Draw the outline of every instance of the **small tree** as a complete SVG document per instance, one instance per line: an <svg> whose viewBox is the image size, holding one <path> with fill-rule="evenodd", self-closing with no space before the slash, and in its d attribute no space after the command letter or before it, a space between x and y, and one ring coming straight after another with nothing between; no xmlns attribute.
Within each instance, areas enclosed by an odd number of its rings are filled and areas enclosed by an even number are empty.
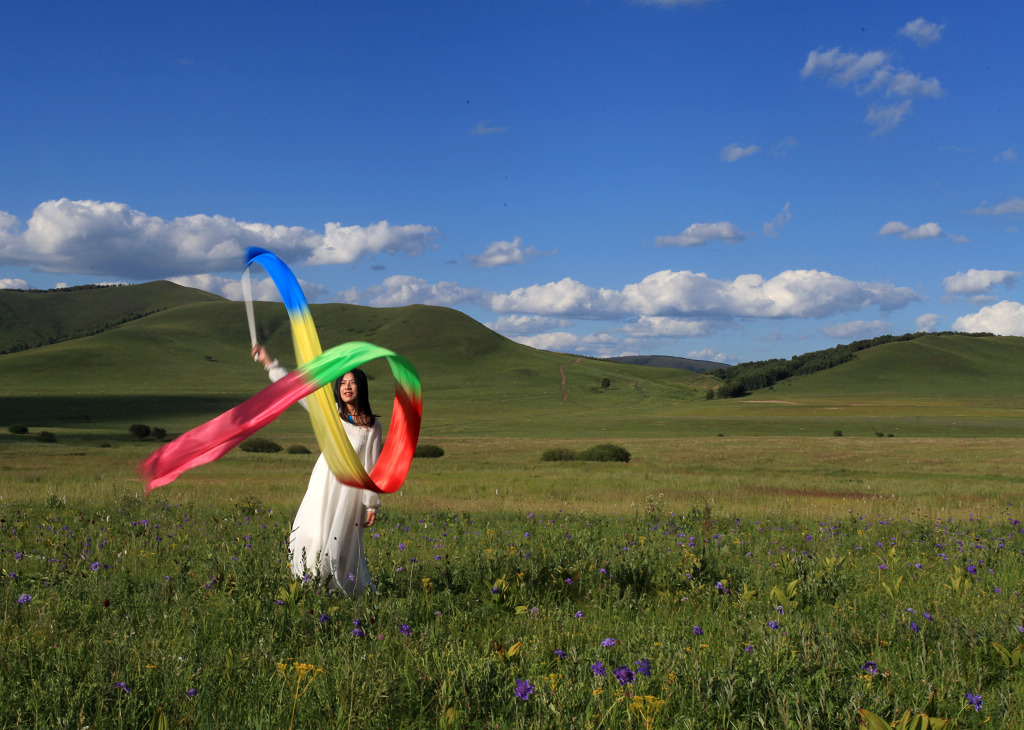
<svg viewBox="0 0 1024 730"><path fill-rule="evenodd" d="M149 426L144 424L132 424L129 428L130 434L141 440L150 436L151 430Z"/></svg>
<svg viewBox="0 0 1024 730"><path fill-rule="evenodd" d="M601 379L601 387L606 390L611 387L611 382L609 378L606 377Z"/></svg>

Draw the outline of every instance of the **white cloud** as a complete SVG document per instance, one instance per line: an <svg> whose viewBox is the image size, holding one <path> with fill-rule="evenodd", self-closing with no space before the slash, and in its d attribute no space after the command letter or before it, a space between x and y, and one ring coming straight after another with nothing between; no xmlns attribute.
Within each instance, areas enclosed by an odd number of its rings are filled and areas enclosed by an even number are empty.
<svg viewBox="0 0 1024 730"><path fill-rule="evenodd" d="M627 285L621 291L593 288L570 278L513 290L507 294L491 294L487 300L482 296L476 301L496 312L514 312L597 319L613 319L625 316L704 318L752 317L757 318L818 318L872 306L885 310L898 308L922 298L909 288L880 283L851 281L827 272L812 270L785 271L768 280L756 274L741 275L732 281L715 280L702 273L665 270L651 274L639 282Z"/></svg>
<svg viewBox="0 0 1024 730"><path fill-rule="evenodd" d="M244 292L240 277L230 278L207 274L198 274L178 277L171 277L166 280L180 285L205 291L236 301L244 300ZM254 277L249 280L254 301L282 301L279 291L273 280L267 277ZM326 295L328 291L326 287L298 279L300 286L308 301L316 301Z"/></svg>
<svg viewBox="0 0 1024 730"><path fill-rule="evenodd" d="M1024 199L1019 198L1015 198L988 208L986 202L968 212L978 215L1009 215L1013 216L1020 215L1024 215Z"/></svg>
<svg viewBox="0 0 1024 730"><path fill-rule="evenodd" d="M923 224L915 228L913 228L899 221L892 221L885 224L876 234L876 236L897 235L904 239L911 240L917 240L935 238L942 236L943 234L941 227L937 224L932 222Z"/></svg>
<svg viewBox="0 0 1024 730"><path fill-rule="evenodd" d="M998 154L993 161L999 162L1003 161L1007 162L1011 162L1016 160L1018 156L1016 151L1012 148L1009 148Z"/></svg>
<svg viewBox="0 0 1024 730"><path fill-rule="evenodd" d="M844 323L839 323L822 328L822 332L828 336L843 339L863 339L876 336L890 331L891 325L887 322L879 320L871 321L858 320Z"/></svg>
<svg viewBox="0 0 1024 730"><path fill-rule="evenodd" d="M1011 336L1024 336L1024 305L1018 302L1008 301L1002 301L994 305L983 308L975 313L959 317L953 324L953 331L970 332L987 332L998 335Z"/></svg>
<svg viewBox="0 0 1024 730"><path fill-rule="evenodd" d="M897 32L910 39L922 48L926 47L940 40L945 26L926 21L922 16L914 20L907 23Z"/></svg>
<svg viewBox="0 0 1024 730"><path fill-rule="evenodd" d="M760 147L756 145L751 145L746 147L742 147L735 143L731 143L722 148L720 155L723 160L730 163L755 154L760 151Z"/></svg>
<svg viewBox="0 0 1024 730"><path fill-rule="evenodd" d="M879 136L888 132L898 126L906 115L910 112L912 105L910 100L905 100L899 103L886 106L872 105L865 116L864 121L874 127L872 136Z"/></svg>
<svg viewBox="0 0 1024 730"><path fill-rule="evenodd" d="M686 355L687 358L697 360L702 360L723 363L727 363L729 359L728 356L723 353L718 352L710 348L704 348L704 349L692 351Z"/></svg>
<svg viewBox="0 0 1024 730"><path fill-rule="evenodd" d="M936 77L926 79L915 73L893 66L887 53L883 51L871 51L861 54L845 52L836 47L826 51L815 50L810 52L800 74L805 79L814 76L824 77L830 85L842 88L850 86L858 96L880 95L885 98L901 98L901 102L894 104L872 104L864 121L875 127L874 135L883 134L898 126L912 108L911 99L921 97L940 98L944 93L941 84Z"/></svg>
<svg viewBox="0 0 1024 730"><path fill-rule="evenodd" d="M435 228L419 225L393 226L384 221L365 227L326 223L323 235L302 227L277 226L239 221L223 216L192 215L167 221L130 208L122 203L60 199L39 204L22 233L14 232L15 217L0 212L0 264L30 265L44 272L107 274L138 280L240 269L244 250L252 245L272 249L282 257L310 265L355 262L363 257L382 253L418 255L438 235Z"/></svg>
<svg viewBox="0 0 1024 730"><path fill-rule="evenodd" d="M506 126L500 127L488 127L485 121L480 121L471 131L471 135L480 136L504 132L510 129Z"/></svg>
<svg viewBox="0 0 1024 730"><path fill-rule="evenodd" d="M930 332L934 331L940 319L938 314L931 313L927 314L923 314L916 318L915 323L916 331L921 332Z"/></svg>
<svg viewBox="0 0 1024 730"><path fill-rule="evenodd" d="M711 240L721 240L727 243L733 243L743 241L744 237L738 228L730 222L717 222L713 223L696 223L691 225L681 233L675 236L660 236L656 238L656 243L660 246L676 245L686 247L703 245Z"/></svg>
<svg viewBox="0 0 1024 730"><path fill-rule="evenodd" d="M28 282L22 279L6 278L2 278L0 281L0 289L30 289Z"/></svg>
<svg viewBox="0 0 1024 730"><path fill-rule="evenodd" d="M433 285L423 279L405 275L396 275L386 279L378 286L370 287L364 294L370 297L369 303L373 306L406 306L412 304L425 304L452 307L463 302L476 303L487 300L488 296L481 289L463 287L453 282L439 282Z"/></svg>
<svg viewBox="0 0 1024 730"><path fill-rule="evenodd" d="M550 315L558 315L579 317L614 318L623 313L624 299L622 293L608 289L594 289L567 277L559 281L534 285L528 287L515 289L507 294L493 294L490 300L490 308L496 312L523 312Z"/></svg>
<svg viewBox="0 0 1024 730"><path fill-rule="evenodd" d="M493 322L485 323L488 328L507 336L519 336L536 334L556 328L565 328L571 326L571 321L564 319L558 319L536 315L503 315Z"/></svg>
<svg viewBox="0 0 1024 730"><path fill-rule="evenodd" d="M771 221L763 224L763 234L773 238L778 236L778 231L788 223L791 218L790 203L787 202L780 213Z"/></svg>
<svg viewBox="0 0 1024 730"><path fill-rule="evenodd" d="M627 324L622 330L631 338L671 338L705 336L713 332L715 328L711 321L686 319L676 317L656 316L640 316L637 321Z"/></svg>
<svg viewBox="0 0 1024 730"><path fill-rule="evenodd" d="M945 292L950 295L967 295L982 294L987 292L998 285L1013 286L1022 272L1003 270L982 270L970 269L967 273L960 272L943 280Z"/></svg>
<svg viewBox="0 0 1024 730"><path fill-rule="evenodd" d="M517 237L512 241L497 241L490 244L483 254L476 256L471 255L469 259L474 266L482 268L489 268L522 263L527 255L533 256L542 255L552 255L555 251L545 254L532 247L521 248L521 238Z"/></svg>
<svg viewBox="0 0 1024 730"><path fill-rule="evenodd" d="M513 337L515 341L533 348L558 352L590 355L598 357L610 357L621 353L621 342L612 333L597 333L583 336L562 331L529 336Z"/></svg>

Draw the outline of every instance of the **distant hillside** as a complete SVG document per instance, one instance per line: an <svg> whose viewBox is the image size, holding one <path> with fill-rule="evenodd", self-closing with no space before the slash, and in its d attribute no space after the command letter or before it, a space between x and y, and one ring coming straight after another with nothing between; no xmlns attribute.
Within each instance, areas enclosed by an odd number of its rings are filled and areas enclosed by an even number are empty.
<svg viewBox="0 0 1024 730"><path fill-rule="evenodd" d="M537 350L507 339L464 314L448 308L422 305L393 308L377 308L336 303L310 305L323 349L352 340L370 341L407 357L421 373L425 397L425 420L449 433L530 433L542 422L550 432L580 433L580 418L587 428L600 433L605 425L662 413L673 418L678 403L698 401L715 380L705 375L677 369L649 368ZM231 407L267 385L266 373L252 362L244 304L194 292L189 302L130 320L90 336L0 355L0 423L57 424L155 423L169 429L192 425ZM254 306L259 340L287 367L295 367L290 326L283 304L257 301ZM390 386L382 392L374 385L372 405L380 414L390 413ZM387 362L377 359L364 367L372 379L390 382ZM36 327L62 333L70 329L63 321L48 322L42 316L33 319ZM297 412L283 420L309 428L305 412ZM88 301L79 303L84 310L97 308ZM105 289L81 294L108 294Z"/></svg>
<svg viewBox="0 0 1024 730"><path fill-rule="evenodd" d="M139 285L74 287L46 290L0 290L0 354L16 352L96 334L121 324L167 309L194 302L221 300L215 295L164 281L156 281Z"/></svg>
<svg viewBox="0 0 1024 730"><path fill-rule="evenodd" d="M620 363L654 367L682 369L700 373L728 367L724 363L670 356L656 355L637 355L633 356L622 356L606 358L611 361Z"/></svg>

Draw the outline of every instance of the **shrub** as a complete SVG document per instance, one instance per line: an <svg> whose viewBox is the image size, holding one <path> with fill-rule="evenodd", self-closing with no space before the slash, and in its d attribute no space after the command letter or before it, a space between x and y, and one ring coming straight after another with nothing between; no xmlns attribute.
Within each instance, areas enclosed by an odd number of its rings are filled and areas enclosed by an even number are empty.
<svg viewBox="0 0 1024 730"><path fill-rule="evenodd" d="M311 452L308 448L301 444L293 444L288 447L287 452L289 454L310 454Z"/></svg>
<svg viewBox="0 0 1024 730"><path fill-rule="evenodd" d="M608 443L593 446L579 454L579 459L587 461L612 462L629 462L631 457L630 453L623 447Z"/></svg>
<svg viewBox="0 0 1024 730"><path fill-rule="evenodd" d="M57 441L56 435L51 432L47 431L40 431L35 438L40 441L46 443L52 443Z"/></svg>
<svg viewBox="0 0 1024 730"><path fill-rule="evenodd" d="M149 426L144 424L132 424L129 428L129 433L139 439L144 439L150 436L151 430Z"/></svg>
<svg viewBox="0 0 1024 730"><path fill-rule="evenodd" d="M252 437L242 442L239 447L243 452L252 453L276 453L281 451L282 447L275 442L269 439L261 437Z"/></svg>
<svg viewBox="0 0 1024 730"><path fill-rule="evenodd" d="M571 450L563 448L556 448L545 451L541 456L541 461L549 461L553 462L558 461L573 461L578 460L579 457L577 453Z"/></svg>
<svg viewBox="0 0 1024 730"><path fill-rule="evenodd" d="M837 429L838 430L834 430L832 435L835 437L840 437L844 436L842 431Z"/></svg>
<svg viewBox="0 0 1024 730"><path fill-rule="evenodd" d="M24 434L28 433L28 429L25 425L21 424L13 424L8 426L8 431L13 434Z"/></svg>
<svg viewBox="0 0 1024 730"><path fill-rule="evenodd" d="M609 378L606 377L601 379L601 387L606 390L610 388L611 384L611 382Z"/></svg>
<svg viewBox="0 0 1024 730"><path fill-rule="evenodd" d="M444 450L440 446L429 444L417 445L414 454L414 458L438 458L444 456Z"/></svg>
<svg viewBox="0 0 1024 730"><path fill-rule="evenodd" d="M166 436L166 430L161 427L152 427L150 434L154 439L163 440Z"/></svg>

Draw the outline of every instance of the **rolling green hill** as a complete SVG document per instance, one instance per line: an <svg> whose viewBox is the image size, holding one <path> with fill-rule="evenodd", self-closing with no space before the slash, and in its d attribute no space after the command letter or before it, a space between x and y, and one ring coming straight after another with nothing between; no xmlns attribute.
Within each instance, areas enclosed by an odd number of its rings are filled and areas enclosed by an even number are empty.
<svg viewBox="0 0 1024 730"><path fill-rule="evenodd" d="M424 390L424 438L458 435L490 437L596 438L786 435L962 435L1024 436L1024 338L991 336L927 335L870 347L837 367L791 378L743 398L706 401L705 393L721 382L709 375L678 369L633 365L536 350L513 342L453 309L419 305L397 308L373 308L341 304L311 305L323 347L361 339L392 349L410 359L421 373ZM88 336L0 356L0 426L20 422L32 427L122 432L133 422L158 425L173 433L190 428L232 407L267 385L266 374L249 358L249 338L243 304L158 282L122 293L132 305L127 312L142 315ZM261 341L288 367L294 366L289 323L282 304L257 302L255 310ZM375 410L383 415L390 413L391 381L385 361L367 364ZM104 300L105 309L89 299L111 295L107 289L79 291L81 310L92 312L92 322L115 321L126 316ZM269 428L281 432L308 432L308 418L296 406ZM46 323L48 309L26 315L35 331L72 331L65 323ZM145 307L164 306L160 311L145 315ZM19 292L28 301L40 293Z"/></svg>
<svg viewBox="0 0 1024 730"><path fill-rule="evenodd" d="M0 290L0 354L19 351L96 334L128 321L187 303L221 299L215 295L164 281L156 281L145 284L128 286L78 287L49 290Z"/></svg>

